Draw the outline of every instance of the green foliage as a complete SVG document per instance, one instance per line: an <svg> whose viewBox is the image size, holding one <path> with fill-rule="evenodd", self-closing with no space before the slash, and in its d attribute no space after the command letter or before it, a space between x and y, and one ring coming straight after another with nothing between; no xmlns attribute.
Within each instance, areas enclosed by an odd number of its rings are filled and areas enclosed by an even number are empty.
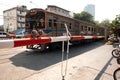
<svg viewBox="0 0 120 80"><path fill-rule="evenodd" d="M115 19L112 21L111 26L110 28L113 29L120 29L120 15L117 15Z"/></svg>
<svg viewBox="0 0 120 80"><path fill-rule="evenodd" d="M85 21L88 22L96 24L95 23L92 15L87 12L83 11L84 12L74 14L74 17L72 18L79 20Z"/></svg>
<svg viewBox="0 0 120 80"><path fill-rule="evenodd" d="M110 29L116 29L116 21L114 19L110 25Z"/></svg>
<svg viewBox="0 0 120 80"><path fill-rule="evenodd" d="M110 29L120 29L120 15L117 15L115 19L115 21L114 19L111 23L110 20L106 19L104 20L100 23L96 21L94 21L93 16L87 12L83 11L84 12L74 14L73 18L79 20L85 21L91 23L96 24L102 27L104 27Z"/></svg>
<svg viewBox="0 0 120 80"><path fill-rule="evenodd" d="M102 23L99 23L99 26L107 28L110 28L111 25L110 20L106 19L100 22Z"/></svg>

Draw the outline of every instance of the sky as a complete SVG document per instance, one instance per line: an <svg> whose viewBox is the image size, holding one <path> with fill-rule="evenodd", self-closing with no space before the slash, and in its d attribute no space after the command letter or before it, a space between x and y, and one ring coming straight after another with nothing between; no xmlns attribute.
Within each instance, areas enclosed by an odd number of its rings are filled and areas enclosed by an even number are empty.
<svg viewBox="0 0 120 80"><path fill-rule="evenodd" d="M114 20L116 16L116 15L120 14L120 0L0 0L0 25L4 24L3 23L3 11L11 8L14 7L21 5L26 5L28 9L35 8L40 8L44 9L47 8L47 5L55 5L62 8L70 11L75 13L79 13L83 11L86 5L91 4L95 5L95 20L100 22L101 21L106 20L104 19Z"/></svg>

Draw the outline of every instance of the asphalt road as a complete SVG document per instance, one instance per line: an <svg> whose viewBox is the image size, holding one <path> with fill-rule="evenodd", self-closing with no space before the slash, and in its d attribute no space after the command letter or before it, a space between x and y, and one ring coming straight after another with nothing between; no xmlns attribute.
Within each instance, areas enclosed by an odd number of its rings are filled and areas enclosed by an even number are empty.
<svg viewBox="0 0 120 80"><path fill-rule="evenodd" d="M52 50L53 51L48 50L42 53L41 53L38 51L27 50L25 47L17 47L19 48L5 49L0 49L0 80L62 80L61 69L61 51L60 49L56 49ZM91 43L84 45L78 45L71 47L70 48L69 58L67 66L67 72L66 70L65 80L113 80L112 76L114 71L117 67L116 59L113 58L111 54L111 52L113 49L112 45L104 45L104 43L102 42L93 42L95 43ZM65 68L65 64L66 60L63 65L64 65ZM66 55L65 56L66 58ZM64 71L63 72L64 74Z"/></svg>

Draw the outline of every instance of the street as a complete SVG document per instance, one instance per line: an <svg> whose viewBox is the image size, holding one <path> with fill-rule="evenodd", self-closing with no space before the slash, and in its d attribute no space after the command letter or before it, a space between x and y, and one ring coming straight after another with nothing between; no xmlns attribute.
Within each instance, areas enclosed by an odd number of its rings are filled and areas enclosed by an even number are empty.
<svg viewBox="0 0 120 80"><path fill-rule="evenodd" d="M42 53L41 53L38 51L28 50L24 47L16 47L18 48L4 49L0 49L0 80L62 80L61 61L61 51L60 49L56 49L51 51L48 50ZM84 45L79 45L72 47L70 47L69 60L68 59L67 69L65 77L65 80L113 80L112 76L114 71L118 66L116 62L116 59L112 57L111 52L113 49L112 45L106 45L102 42L95 42L93 43L86 44ZM66 61L64 61L63 67L65 67L65 65ZM65 73L63 69L63 76L64 74Z"/></svg>

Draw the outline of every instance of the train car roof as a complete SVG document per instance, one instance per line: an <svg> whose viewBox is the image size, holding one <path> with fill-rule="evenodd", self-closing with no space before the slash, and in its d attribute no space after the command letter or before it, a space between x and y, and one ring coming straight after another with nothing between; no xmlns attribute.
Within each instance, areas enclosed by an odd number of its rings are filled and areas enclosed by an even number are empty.
<svg viewBox="0 0 120 80"><path fill-rule="evenodd" d="M74 20L74 21L83 23L89 25L87 24L91 25L95 25L91 23L89 23L84 21L71 18L66 16L60 15L56 13L45 10L44 11L53 15L60 16L61 17L65 17L63 18Z"/></svg>
<svg viewBox="0 0 120 80"><path fill-rule="evenodd" d="M41 8L34 8L32 9L31 9L28 11L35 10L45 11L43 12L47 13L58 16L63 17L67 19L69 19L73 20L77 22L81 22L81 23L93 26L93 25L99 27L101 27L95 24L90 23L85 21L74 19L66 16L60 15L56 13L45 10Z"/></svg>

